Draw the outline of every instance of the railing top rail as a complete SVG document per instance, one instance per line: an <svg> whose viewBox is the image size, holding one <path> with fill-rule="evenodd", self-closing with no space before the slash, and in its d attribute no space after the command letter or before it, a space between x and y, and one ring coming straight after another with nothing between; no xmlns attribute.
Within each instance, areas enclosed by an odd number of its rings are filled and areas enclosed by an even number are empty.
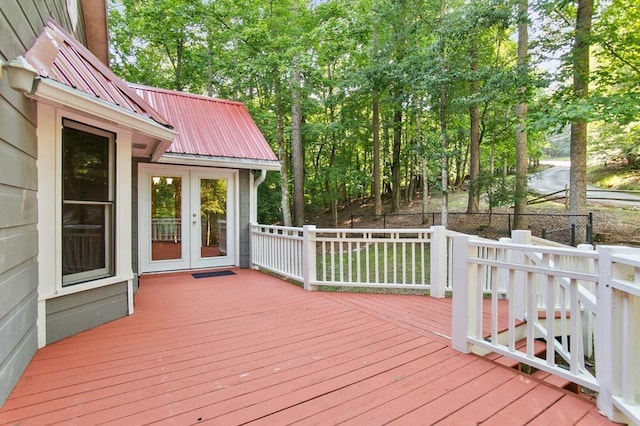
<svg viewBox="0 0 640 426"><path fill-rule="evenodd" d="M510 242L504 242L489 240L469 239L469 246L478 247L515 250L519 251L552 254L572 256L576 257L592 259L598 259L599 256L596 250L583 250L571 247L557 247L543 246L528 244L522 244Z"/></svg>
<svg viewBox="0 0 640 426"><path fill-rule="evenodd" d="M394 233L407 234L426 233L428 234L434 232L429 228L317 228L314 232L321 233L336 233L359 234L365 233L388 234Z"/></svg>
<svg viewBox="0 0 640 426"><path fill-rule="evenodd" d="M542 275L573 279L589 282L598 282L598 276L597 274L574 271L563 268L556 268L523 264L504 261L500 261L478 258L469 258L467 262L482 265L507 268L516 271L523 271Z"/></svg>
<svg viewBox="0 0 640 426"><path fill-rule="evenodd" d="M276 225L269 225L257 224L253 223L249 225L253 228L259 228L277 230L295 231L299 232L303 231L303 228L299 227L284 226Z"/></svg>
<svg viewBox="0 0 640 426"><path fill-rule="evenodd" d="M539 237L533 236L531 236L531 240L533 245L545 247L562 247L567 248L571 247L565 244L558 242Z"/></svg>
<svg viewBox="0 0 640 426"><path fill-rule="evenodd" d="M631 266L636 268L640 268L640 255L638 254L618 253L614 253L611 257L612 262L616 263L620 263Z"/></svg>

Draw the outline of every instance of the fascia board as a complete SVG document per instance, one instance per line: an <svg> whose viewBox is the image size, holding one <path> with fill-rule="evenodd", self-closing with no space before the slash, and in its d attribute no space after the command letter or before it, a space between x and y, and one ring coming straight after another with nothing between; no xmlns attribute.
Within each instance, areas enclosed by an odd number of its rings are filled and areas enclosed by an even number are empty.
<svg viewBox="0 0 640 426"><path fill-rule="evenodd" d="M158 160L159 163L173 164L193 166L199 166L242 169L249 169L277 171L281 171L281 165L279 161L220 157L200 156L187 154L165 153Z"/></svg>

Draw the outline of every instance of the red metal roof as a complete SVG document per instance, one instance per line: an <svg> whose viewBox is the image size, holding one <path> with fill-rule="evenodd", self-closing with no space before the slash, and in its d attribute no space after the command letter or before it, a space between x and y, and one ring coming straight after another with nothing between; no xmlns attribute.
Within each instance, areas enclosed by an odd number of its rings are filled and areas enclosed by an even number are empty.
<svg viewBox="0 0 640 426"><path fill-rule="evenodd" d="M135 94L132 89L71 35L63 29L54 21L50 19L46 24L34 44L25 54L25 58L37 71L41 78L48 78L140 115L145 116L166 127L173 127L161 114L156 111L141 98Z"/></svg>
<svg viewBox="0 0 640 426"><path fill-rule="evenodd" d="M144 86L132 85L138 95L142 96L152 107L170 119L178 134L167 151L168 153L255 160L279 161L253 120L244 104L238 102Z"/></svg>

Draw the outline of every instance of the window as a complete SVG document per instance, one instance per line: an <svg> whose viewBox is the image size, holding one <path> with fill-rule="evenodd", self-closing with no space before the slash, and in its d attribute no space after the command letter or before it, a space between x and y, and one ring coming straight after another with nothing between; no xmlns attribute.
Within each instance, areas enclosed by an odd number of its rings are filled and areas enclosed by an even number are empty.
<svg viewBox="0 0 640 426"><path fill-rule="evenodd" d="M62 143L62 190L63 194L62 217L62 264L63 286L114 275L114 200L115 168L114 159L115 135L109 132L66 120L63 122Z"/></svg>

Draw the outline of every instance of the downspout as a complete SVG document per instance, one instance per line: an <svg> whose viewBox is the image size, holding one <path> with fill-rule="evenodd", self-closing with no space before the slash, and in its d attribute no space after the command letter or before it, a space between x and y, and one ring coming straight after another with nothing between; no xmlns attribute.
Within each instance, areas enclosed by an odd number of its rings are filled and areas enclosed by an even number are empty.
<svg viewBox="0 0 640 426"><path fill-rule="evenodd" d="M258 187L263 183L266 178L267 169L262 169L260 175L258 179L254 180L251 186L250 205L250 212L249 235L249 249L250 257L249 261L251 269L257 269L253 262L254 255L253 252L253 246L252 229L253 225L257 224L257 199ZM252 180L254 178L253 172L251 173Z"/></svg>
<svg viewBox="0 0 640 426"><path fill-rule="evenodd" d="M250 214L250 224L257 224L257 197L258 187L264 182L266 178L267 170L262 168L260 176L253 182L252 191Z"/></svg>

